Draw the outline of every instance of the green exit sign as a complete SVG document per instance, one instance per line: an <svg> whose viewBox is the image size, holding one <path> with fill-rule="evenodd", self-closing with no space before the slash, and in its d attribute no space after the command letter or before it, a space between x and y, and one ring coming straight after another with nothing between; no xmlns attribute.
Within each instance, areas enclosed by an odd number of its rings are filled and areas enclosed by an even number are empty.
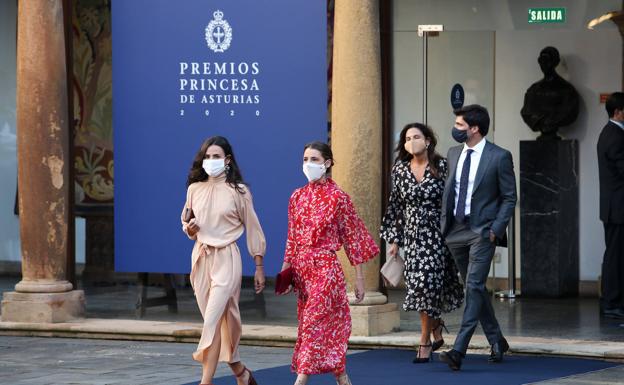
<svg viewBox="0 0 624 385"><path fill-rule="evenodd" d="M528 23L532 24L545 23L564 23L566 20L566 8L528 8Z"/></svg>

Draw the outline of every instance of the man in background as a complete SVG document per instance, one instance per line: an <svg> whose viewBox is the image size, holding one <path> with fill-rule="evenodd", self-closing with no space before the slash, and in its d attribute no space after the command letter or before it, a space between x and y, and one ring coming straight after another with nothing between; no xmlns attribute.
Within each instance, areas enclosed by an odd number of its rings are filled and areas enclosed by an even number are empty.
<svg viewBox="0 0 624 385"><path fill-rule="evenodd" d="M603 128L598 141L597 149L599 172L600 198L600 218L604 225L606 248L602 265L602 276L600 310L603 316L613 318L624 319L624 92L615 92L606 100L606 109L610 120Z"/></svg>

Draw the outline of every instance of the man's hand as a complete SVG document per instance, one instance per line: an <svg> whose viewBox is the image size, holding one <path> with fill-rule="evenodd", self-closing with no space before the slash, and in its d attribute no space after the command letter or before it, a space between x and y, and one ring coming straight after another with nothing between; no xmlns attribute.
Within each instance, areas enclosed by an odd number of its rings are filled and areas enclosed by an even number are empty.
<svg viewBox="0 0 624 385"><path fill-rule="evenodd" d="M494 243L496 240L496 235L491 229L489 232L489 236L490 242Z"/></svg>

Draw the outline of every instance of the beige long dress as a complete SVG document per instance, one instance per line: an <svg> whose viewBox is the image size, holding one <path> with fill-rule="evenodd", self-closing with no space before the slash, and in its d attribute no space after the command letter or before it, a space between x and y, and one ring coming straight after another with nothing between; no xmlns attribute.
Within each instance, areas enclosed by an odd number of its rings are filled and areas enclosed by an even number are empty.
<svg viewBox="0 0 624 385"><path fill-rule="evenodd" d="M193 357L197 361L202 362L204 354L211 345L220 320L221 346L219 360L231 363L240 361L238 348L242 330L239 308L239 300L242 277L242 266L241 255L236 241L246 229L247 246L250 254L264 256L266 248L266 241L253 206L251 193L245 186L241 186L244 195L225 182L225 173L217 177L210 177L207 181L194 183L187 188L187 199L182 214L183 219L186 207L192 208L200 231L191 238L196 241L192 253L192 266L190 279L204 322L201 338ZM183 231L188 235L186 222L182 221Z"/></svg>

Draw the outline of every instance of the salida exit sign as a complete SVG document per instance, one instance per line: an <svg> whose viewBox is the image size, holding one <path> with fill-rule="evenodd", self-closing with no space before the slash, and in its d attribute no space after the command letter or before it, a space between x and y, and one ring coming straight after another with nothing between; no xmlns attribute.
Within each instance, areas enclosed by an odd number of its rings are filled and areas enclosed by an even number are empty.
<svg viewBox="0 0 624 385"><path fill-rule="evenodd" d="M566 20L566 8L561 7L557 8L528 8L528 23L532 24L545 23L564 23Z"/></svg>

